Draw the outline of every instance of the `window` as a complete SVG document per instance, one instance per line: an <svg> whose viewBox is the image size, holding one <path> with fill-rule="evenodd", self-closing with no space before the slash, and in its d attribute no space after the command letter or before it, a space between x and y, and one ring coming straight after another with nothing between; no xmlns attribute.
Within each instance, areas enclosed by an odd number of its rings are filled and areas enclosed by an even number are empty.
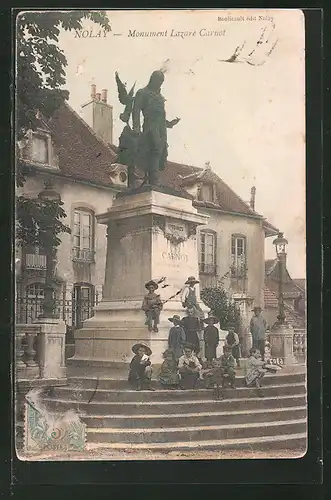
<svg viewBox="0 0 331 500"><path fill-rule="evenodd" d="M27 298L44 299L44 285L40 283L34 283L32 284L27 286L26 291Z"/></svg>
<svg viewBox="0 0 331 500"><path fill-rule="evenodd" d="M213 202L214 200L214 188L212 184L204 184L201 186L200 195L201 201L208 201Z"/></svg>
<svg viewBox="0 0 331 500"><path fill-rule="evenodd" d="M94 220L92 213L84 210L78 210L78 209L74 211L73 245L73 258L77 260L89 261L93 261L94 255L93 228L93 224Z"/></svg>
<svg viewBox="0 0 331 500"><path fill-rule="evenodd" d="M199 269L200 273L212 274L216 274L216 234L212 232L208 232L202 231L200 234L200 241L199 264Z"/></svg>
<svg viewBox="0 0 331 500"><path fill-rule="evenodd" d="M25 247L25 268L28 269L36 269L41 270L46 268L46 256L42 250L37 246L32 246L30 245Z"/></svg>
<svg viewBox="0 0 331 500"><path fill-rule="evenodd" d="M16 321L24 323L31 323L37 319L43 313L44 293L44 285L41 283L34 283L26 286L25 296L19 298L18 300L16 312Z"/></svg>
<svg viewBox="0 0 331 500"><path fill-rule="evenodd" d="M247 269L246 268L246 240L245 236L239 235L232 235L231 242L231 256L232 256L231 275L232 277L241 278L245 278Z"/></svg>
<svg viewBox="0 0 331 500"><path fill-rule="evenodd" d="M31 152L32 160L37 162L40 163L47 164L49 163L48 146L48 138L45 136L33 135L32 140L32 148Z"/></svg>

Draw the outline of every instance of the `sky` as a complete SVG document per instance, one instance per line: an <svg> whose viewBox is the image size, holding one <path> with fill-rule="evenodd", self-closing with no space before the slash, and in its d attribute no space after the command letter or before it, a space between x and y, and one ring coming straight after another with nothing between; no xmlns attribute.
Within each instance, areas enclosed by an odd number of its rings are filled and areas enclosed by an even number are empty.
<svg viewBox="0 0 331 500"><path fill-rule="evenodd" d="M118 71L121 79L130 87L136 81L136 90L146 85L154 69L165 69L165 78L162 93L166 99L167 119L181 118L179 124L168 133L169 160L202 167L209 161L213 170L245 201L249 200L251 186L256 186L256 210L282 231L289 242L287 262L288 270L293 278L305 278L305 140L304 17L300 10L253 10L170 11L108 11L112 32L105 34L99 33L99 27L87 20L84 25L85 33L62 32L59 41L68 61L66 72L66 87L70 93L69 104L81 115L81 105L89 100L91 83L96 84L98 93L104 88L108 89L108 101L114 109L114 141L115 145L124 125L118 118L124 108L118 101L114 74ZM266 239L266 258L275 258L272 237ZM224 62L245 42L237 63ZM158 37L142 36L147 32L163 32Z"/></svg>

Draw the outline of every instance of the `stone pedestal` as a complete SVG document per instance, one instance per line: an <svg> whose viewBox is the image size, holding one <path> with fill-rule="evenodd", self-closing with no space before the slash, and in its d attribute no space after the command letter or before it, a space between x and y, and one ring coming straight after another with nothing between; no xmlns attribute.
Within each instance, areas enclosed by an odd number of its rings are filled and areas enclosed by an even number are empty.
<svg viewBox="0 0 331 500"><path fill-rule="evenodd" d="M291 365L295 364L295 360L293 350L293 341L294 331L292 326L288 324L278 324L276 323L270 332L269 336L270 340L271 356L273 358L279 358L283 360L284 365Z"/></svg>
<svg viewBox="0 0 331 500"><path fill-rule="evenodd" d="M66 327L64 321L53 318L43 318L38 321L40 328L40 342L39 349L40 379L66 379L65 354L65 337Z"/></svg>
<svg viewBox="0 0 331 500"><path fill-rule="evenodd" d="M242 337L241 340L241 351L242 357L249 357L249 352L252 347L253 343L252 340L252 336L250 332L251 331L246 331Z"/></svg>
<svg viewBox="0 0 331 500"><path fill-rule="evenodd" d="M160 285L157 291L164 302L182 288L188 276L198 277L198 254L196 234L196 226L207 223L208 216L198 214L190 199L158 188L145 187L134 192L119 195L109 211L96 217L99 223L107 225L107 255L103 299L95 309L95 315L83 323L83 328L75 332L75 356L71 359L93 364L106 362L119 363L128 363L132 357L131 347L140 340L149 344L153 352L152 359L153 363L160 363L162 359L161 355L167 345L168 334L171 324L167 319L175 314L184 315L179 295L164 303L160 318L159 333L149 332L145 324L145 315L141 308L143 298L146 293L145 283L152 279L157 280L165 276L164 288ZM199 300L199 290L197 286L197 295ZM208 309L200 302L203 309Z"/></svg>

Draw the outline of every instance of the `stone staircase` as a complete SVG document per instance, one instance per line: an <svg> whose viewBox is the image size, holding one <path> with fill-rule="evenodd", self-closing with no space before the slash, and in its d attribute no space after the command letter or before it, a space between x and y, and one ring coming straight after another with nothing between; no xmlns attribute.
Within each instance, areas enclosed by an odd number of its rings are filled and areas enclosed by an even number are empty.
<svg viewBox="0 0 331 500"><path fill-rule="evenodd" d="M50 412L64 412L70 410L76 410L87 425L87 449L102 453L117 454L122 457L131 452L144 453L148 459L150 452L165 456L170 452L188 452L193 459L197 452L232 450L256 452L266 451L266 456L273 450L284 451L284 456L290 451L302 457L306 448L307 422L305 373L282 373L278 375L266 375L263 384L264 399L256 397L253 389L244 387L243 376L237 377L237 389L226 389L226 400L214 401L212 390L200 389L183 391L177 390L162 390L154 382L155 392L145 391L140 392L128 390L127 382L124 377L120 380L109 377L95 378L80 376L72 377L68 386L50 389L43 400Z"/></svg>

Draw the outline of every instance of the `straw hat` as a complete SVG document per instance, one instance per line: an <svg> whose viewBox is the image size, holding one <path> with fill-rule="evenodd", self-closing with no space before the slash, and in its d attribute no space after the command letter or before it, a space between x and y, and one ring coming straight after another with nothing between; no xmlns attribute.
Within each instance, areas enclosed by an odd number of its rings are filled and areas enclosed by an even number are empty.
<svg viewBox="0 0 331 500"><path fill-rule="evenodd" d="M194 348L194 345L192 343L186 342L183 347L184 349L187 348L191 349L193 352Z"/></svg>
<svg viewBox="0 0 331 500"><path fill-rule="evenodd" d="M151 286L153 285L156 291L157 288L158 290L158 284L153 280L151 280L146 283L145 284L145 288L147 288L147 289Z"/></svg>
<svg viewBox="0 0 331 500"><path fill-rule="evenodd" d="M132 350L136 355L138 350L141 346L142 347L146 350L146 353L149 357L152 353L152 351L148 345L142 342L140 343L136 343L138 344L133 345Z"/></svg>
<svg viewBox="0 0 331 500"><path fill-rule="evenodd" d="M190 276L185 283L186 284L198 284L199 282L194 276Z"/></svg>
<svg viewBox="0 0 331 500"><path fill-rule="evenodd" d="M169 317L168 320L169 321L173 323L176 321L181 323L181 319L179 315L173 315L173 317Z"/></svg>
<svg viewBox="0 0 331 500"><path fill-rule="evenodd" d="M202 320L206 323L208 323L211 318L212 320L214 325L215 324L219 322L219 320L215 315L211 314L206 318Z"/></svg>

